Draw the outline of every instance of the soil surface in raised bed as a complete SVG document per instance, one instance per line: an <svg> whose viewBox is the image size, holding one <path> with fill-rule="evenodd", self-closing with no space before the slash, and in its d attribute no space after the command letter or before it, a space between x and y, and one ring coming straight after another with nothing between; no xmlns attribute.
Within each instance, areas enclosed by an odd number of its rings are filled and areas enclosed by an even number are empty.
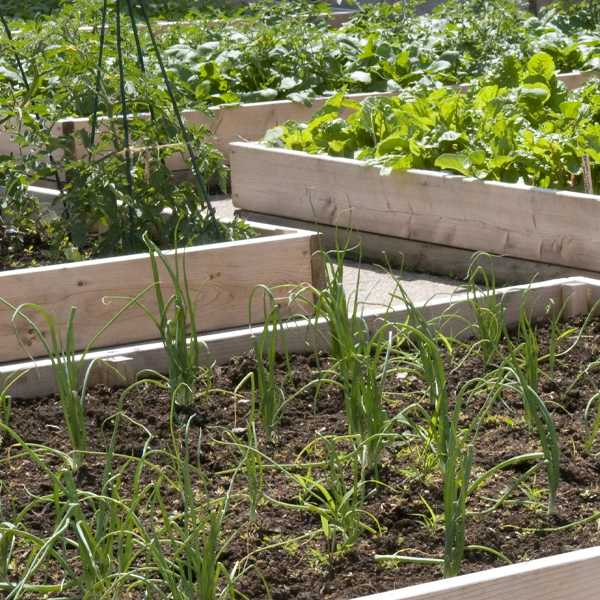
<svg viewBox="0 0 600 600"><path fill-rule="evenodd" d="M349 599L441 578L440 566L414 563L378 564L373 555L398 553L418 557L442 557L444 547L443 490L438 468L418 470L419 457L394 442L383 452L379 478L382 483L367 500L363 521L377 532L364 532L349 550L328 558L323 533L294 541L298 536L319 530L322 525L317 513L301 509L300 486L276 469L265 470L265 495L297 508L289 509L264 500L258 507L257 523L248 523L248 499L235 495L246 490L244 478L238 473L224 535L238 534L220 558L229 570L240 560L240 565L253 564L261 571L274 600ZM485 546L502 553L515 563L600 544L597 519L566 528L600 510L600 459L585 451L584 411L600 383L596 368L570 387L579 374L598 358L600 346L600 320L592 320L574 350L558 359L553 380L541 374L539 392L553 416L560 441L560 482L556 515L547 515L547 480L544 468L511 495L509 501L489 514L467 517L466 544ZM236 429L242 440L250 408L250 387L245 383L234 398L232 391L256 365L252 355L232 359L228 365L214 369L211 390L199 387L200 396L192 407L175 415L175 438L181 440L179 422L189 421L193 453L201 431L200 458L211 498L224 496L233 463L231 449L221 443L227 438L222 428ZM314 442L316 434L345 434L348 430L343 394L335 385L322 385L316 398L311 388L289 403L271 444L265 443L260 419L256 419L261 451L282 465L323 460L323 444ZM486 417L475 443L472 477L512 457L541 450L540 442L526 427L521 399L506 389ZM149 383L125 397L116 452L139 459L151 432L150 450L172 450L169 393ZM10 520L12 499L17 512L38 496L50 495L54 486L31 460L19 455L19 446L5 434L0 465L2 519ZM58 396L14 401L9 424L25 442L68 451L70 446ZM105 452L121 391L98 387L89 392L86 407L89 452ZM396 372L388 377L386 408L390 416L416 400L424 403L422 381L410 373ZM448 388L452 399L461 383L487 372L476 355L466 357L467 348L457 346L451 356L445 351ZM472 513L485 510L532 462L505 469L469 498L467 506ZM296 390L317 377L317 365L326 366L331 362L324 356L291 356L292 380ZM52 502L42 502L22 523L38 536L49 536L56 525ZM104 467L103 454L90 454L76 479L80 488L98 493ZM503 566L504 560L486 551L465 551L461 574ZM252 600L268 598L257 571L249 571L236 586ZM549 350L549 325L538 325L540 356ZM164 491L169 512L181 509L181 497L173 490ZM464 411L464 425L481 406L476 399ZM123 493L131 486L132 466L123 469ZM18 553L11 572L16 581L25 557ZM60 458L44 454L44 461L57 471L61 465ZM559 350L565 350L574 341L574 332L559 340ZM165 468L169 459L157 453L149 460ZM294 392L288 378L282 383L286 396ZM285 361L279 363L279 380L285 379ZM312 479L322 479L318 466L311 472ZM306 475L306 469L291 467L289 471ZM580 327L584 320L574 320L567 326ZM548 361L539 364L547 374Z"/></svg>
<svg viewBox="0 0 600 600"><path fill-rule="evenodd" d="M62 262L67 262L66 257L55 261L51 254L49 240L36 233L28 234L23 240L19 240L16 251L13 246L14 242L11 238L9 233L3 232L0 228L0 271L8 271L16 269L44 266Z"/></svg>

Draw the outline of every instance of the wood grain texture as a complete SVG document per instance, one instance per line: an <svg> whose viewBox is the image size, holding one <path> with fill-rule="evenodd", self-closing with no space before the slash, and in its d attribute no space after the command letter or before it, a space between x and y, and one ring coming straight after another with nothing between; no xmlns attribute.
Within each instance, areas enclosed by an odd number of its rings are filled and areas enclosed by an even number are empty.
<svg viewBox="0 0 600 600"><path fill-rule="evenodd" d="M185 268L191 294L200 289L197 306L197 331L209 331L248 324L250 295L256 284L263 284L271 288L283 285L294 286L311 281L311 240L316 234L255 224L258 230L271 235L257 239L189 248L185 250ZM14 306L27 302L37 304L56 317L64 333L72 305L77 307L74 330L77 349L82 350L114 315L127 304L126 300L102 299L113 296L132 298L154 283L149 254L138 255L11 271L0 273L0 297ZM99 340L97 347L134 343L158 338L157 328L141 309L133 306ZM0 307L0 363L27 358L27 354L18 342L11 323L13 311L4 305ZM35 332L24 319L18 317L15 321L19 337L33 357L45 356L46 352ZM50 329L44 318L36 310L28 309L24 313L32 318L45 337ZM165 269L160 269L162 293L168 300L174 289ZM141 301L156 316L158 311L155 291L151 289ZM258 324L263 315L262 302L257 295L253 303L252 320ZM169 251L170 261L174 265L174 253ZM286 303L283 290L281 304ZM184 252L180 251L180 266Z"/></svg>
<svg viewBox="0 0 600 600"><path fill-rule="evenodd" d="M234 143L231 148L233 204L239 209L275 215L332 226L353 227L362 231L475 251L479 250L545 263L593 271L597 271L600 263L600 235L595 223L600 219L600 196L550 190L520 185L476 180L441 172L413 170L397 171L386 177L380 176L380 167L365 168L360 161L264 147L256 144Z"/></svg>
<svg viewBox="0 0 600 600"><path fill-rule="evenodd" d="M532 319L544 315L550 298L559 306L564 293L564 287L579 284L587 286L589 303L600 296L600 281L584 278L561 279L524 286L501 288L496 291L497 299L504 298L505 318L508 327L514 327L518 323L523 292L528 292L527 308ZM84 359L84 372L91 362L99 358L108 360L124 374L127 381L131 381L132 375L144 369L152 369L166 374L168 370L167 357L161 342L154 342L127 347L123 346L90 352ZM18 373L24 373L10 388L9 393L15 397L34 397L57 392L56 383L48 359L41 359L34 362L24 362L0 365L0 381L5 382ZM457 295L450 299L435 299L429 302L416 304L428 319L433 319L432 326L441 330L447 335L454 335L462 339L468 339L472 334L472 330L465 326L465 318L473 323L474 314L466 301L466 296ZM200 340L205 342L210 351L210 360L219 365L226 363L234 356L242 355L252 349L252 335L261 335L262 326L224 331L200 335ZM328 349L329 329L325 319L310 324L304 318L285 323L287 350L293 354ZM387 321L393 329L395 323L404 322L408 314L404 305L400 303L387 309L373 308L363 311L363 318L373 333ZM97 361L90 377L91 382L103 382L108 379L107 368Z"/></svg>
<svg viewBox="0 0 600 600"><path fill-rule="evenodd" d="M600 583L600 546L485 571L369 596L356 600L564 600L568 598L575 600L596 600L599 596L598 588Z"/></svg>
<svg viewBox="0 0 600 600"><path fill-rule="evenodd" d="M494 256L493 262L483 256L473 262L474 251L361 231L341 229L336 231L336 227L251 211L239 210L235 213L246 220L320 232L326 250L334 250L337 244L343 244L345 237L349 232L347 257L354 260L361 260L384 266L390 265L393 267L462 279L467 277L472 265L482 268L489 277L494 273L498 285L509 285L535 281L544 281L558 278L582 276L600 279L600 272L596 272L538 262L506 256Z"/></svg>

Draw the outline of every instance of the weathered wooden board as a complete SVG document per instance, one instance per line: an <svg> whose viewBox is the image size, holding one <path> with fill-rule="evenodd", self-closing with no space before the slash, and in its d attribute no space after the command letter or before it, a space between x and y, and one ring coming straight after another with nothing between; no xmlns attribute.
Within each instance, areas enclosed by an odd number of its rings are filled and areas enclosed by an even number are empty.
<svg viewBox="0 0 600 600"><path fill-rule="evenodd" d="M384 267L390 266L407 270L446 276L456 279L466 279L473 268L481 268L490 278L493 274L498 285L512 285L525 282L542 281L559 278L580 276L600 279L600 273L582 269L561 266L507 256L494 255L493 259L483 256L474 259L474 252L469 250L356 230L338 229L333 226L243 210L239 210L235 213L246 220L320 232L326 249L331 250L348 243L347 257L353 260L360 260L380 265Z"/></svg>
<svg viewBox="0 0 600 600"><path fill-rule="evenodd" d="M529 0L530 12L539 17L542 13L542 9L543 9L553 2L553 0Z"/></svg>
<svg viewBox="0 0 600 600"><path fill-rule="evenodd" d="M527 294L527 310L532 320L546 315L546 308L551 299L557 307L568 301L563 317L585 313L593 307L600 298L600 282L579 277L497 289L495 297L499 300L504 297L505 319L508 328L518 325L523 292ZM93 351L84 358L85 370L92 361L99 358L107 360L125 376L122 382L132 383L137 373L146 368L166 373L168 368L167 357L162 343L154 342L140 345ZM464 294L457 294L450 299L437 299L415 305L429 319L435 319L433 326L441 329L445 334L464 339L471 337L472 333L465 321L474 322L474 316ZM20 372L24 374L10 387L10 393L16 397L31 397L57 392L56 383L48 359L41 359L34 362L25 362L0 365L0 382ZM252 336L262 333L262 327L257 327L223 331L201 335L200 339L206 343L210 353L210 360L220 364L227 363L231 357L240 355L252 349ZM310 324L303 318L286 323L286 347L289 352L298 353L327 349L330 328L324 318ZM405 321L408 314L404 304L400 303L388 308L366 308L362 314L371 331L379 329L385 320L391 324ZM112 372L97 361L90 379L90 384L111 382Z"/></svg>
<svg viewBox="0 0 600 600"><path fill-rule="evenodd" d="M315 155L245 143L233 143L231 153L233 202L240 209L329 225L350 226L361 231L476 251L480 250L539 262L595 271L600 264L600 235L596 224L600 217L600 196L544 189L521 185L476 180L442 172L414 170L393 172L390 176L381 176L379 167L365 168L360 161Z"/></svg>
<svg viewBox="0 0 600 600"><path fill-rule="evenodd" d="M263 284L271 288L283 285L295 286L307 282L313 282L312 255L317 247L317 239L313 233L253 224L263 236L256 239L194 247L179 251L180 269L185 255L185 269L191 294L200 289L197 305L197 330L203 332L246 325L249 319L249 298L256 284ZM112 296L135 297L154 282L149 254L138 255L10 271L0 273L0 297L15 307L25 303L35 303L56 316L64 335L72 305L77 308L74 326L76 348L82 351L102 328L127 302L119 299L107 299ZM141 309L133 306L102 336L96 347L136 343L160 337L157 328ZM19 344L11 323L13 311L4 305L0 305L0 362L27 359L27 353ZM46 355L43 345L23 318L15 318L18 337L32 356L38 357ZM37 311L28 308L24 313L31 317L45 336L49 330L48 324ZM140 300L154 315L158 314L156 295L152 289ZM173 286L165 270L161 268L160 276L163 295L168 299L173 292ZM258 324L263 316L262 301L258 294L253 303L252 320ZM175 255L169 251L170 262L174 265Z"/></svg>
<svg viewBox="0 0 600 600"><path fill-rule="evenodd" d="M498 568L448 579L368 596L356 600L564 600L568 598L575 600L597 600L600 581L600 546Z"/></svg>

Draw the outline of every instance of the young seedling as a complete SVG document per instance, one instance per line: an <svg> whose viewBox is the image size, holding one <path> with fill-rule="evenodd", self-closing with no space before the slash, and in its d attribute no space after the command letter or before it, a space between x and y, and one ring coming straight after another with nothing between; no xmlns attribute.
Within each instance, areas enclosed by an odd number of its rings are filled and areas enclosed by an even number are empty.
<svg viewBox="0 0 600 600"><path fill-rule="evenodd" d="M194 396L194 387L200 376L200 357L203 352L208 356L208 349L205 343L198 340L196 321L196 307L201 287L192 298L188 284L185 268L185 250L180 275L179 257L177 248L174 250L174 268L167 257L150 239L146 231L143 238L149 250L156 294L159 314L158 318L145 306L136 300L132 301L145 311L157 328L168 356L168 378L172 399L177 406L189 406ZM164 298L161 283L161 278L158 267L157 256L167 273L174 288L174 292L168 300ZM160 379L167 379L159 373L145 369L144 373L151 373ZM209 368L205 373L209 376Z"/></svg>

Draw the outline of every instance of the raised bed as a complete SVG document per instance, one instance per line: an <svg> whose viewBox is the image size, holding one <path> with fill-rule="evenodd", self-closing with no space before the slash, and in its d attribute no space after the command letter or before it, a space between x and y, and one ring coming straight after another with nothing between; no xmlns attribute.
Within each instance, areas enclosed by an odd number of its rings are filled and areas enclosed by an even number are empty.
<svg viewBox="0 0 600 600"><path fill-rule="evenodd" d="M254 239L193 247L178 251L181 269L184 255L188 286L193 294L200 288L196 319L198 331L203 332L247 325L249 320L249 298L257 283L272 287L282 285L297 285L307 282L319 285L320 269L313 265L313 253L318 247L317 236L313 233L282 227L267 226L257 223L252 225L260 237ZM15 306L25 303L33 303L56 315L61 331L65 332L72 305L77 308L74 326L76 350L83 350L108 321L126 304L125 300L105 300L106 297L116 296L133 298L154 282L149 254L141 253L136 255L0 272L0 297ZM11 320L12 312L7 306L0 305L0 363L28 358L27 352L34 357L45 356L44 346L23 319L16 319L17 330L27 353L17 341ZM140 308L133 307L98 340L97 347L139 343L159 337L157 328ZM140 301L157 316L158 310L155 291L151 290ZM161 289L167 299L173 292L173 287L166 271L161 269ZM263 315L262 300L257 296L252 308L252 322L260 323ZM37 313L27 311L45 335L49 327ZM174 262L174 252L170 250L167 254Z"/></svg>
<svg viewBox="0 0 600 600"><path fill-rule="evenodd" d="M166 32L173 27L193 27L199 25L203 27L207 26L213 28L219 25L223 21L219 20L214 20L207 23L199 23L191 21L174 21L156 20L154 23L153 33L156 35ZM348 22L357 11L354 9L343 9L332 7L331 12L327 19L328 23L331 28L338 28ZM90 33L100 31L102 25L95 25L91 26L81 26L78 31ZM144 23L139 23L138 28L141 32L146 31L147 27ZM15 36L22 32L20 30L13 30L10 35ZM321 16L326 16L324 12ZM110 29L109 25L106 30Z"/></svg>
<svg viewBox="0 0 600 600"><path fill-rule="evenodd" d="M191 110L182 111L182 115L187 125L207 126L217 138L208 141L216 146L223 154L226 162L230 162L230 146L232 142L257 140L262 138L267 130L290 121L306 121L326 102L328 98L316 98L310 107L288 100L283 100L246 104L229 107L216 107L211 109L215 117L214 121L201 111ZM61 119L53 127L52 132L54 136L69 135L80 130L91 132L90 118ZM166 158L165 164L179 180L192 175L181 153L176 153ZM596 72L558 74L558 79L564 82L570 90L577 89L591 78L600 74ZM1 131L0 136L0 154L19 153L19 146L12 138L11 131ZM383 92L381 93L368 93L346 94L347 99L359 102L370 96L392 97L398 92ZM72 145L70 151L75 161L84 158L87 153L79 137ZM470 83L452 87L467 94ZM345 108L340 113L342 117L349 115L353 109ZM106 127L104 118L99 118L99 131ZM25 154L36 150L33 146L22 149ZM150 119L150 114L139 114L139 118ZM59 158L61 151L55 151L55 159ZM16 122L13 118L11 127L16 127Z"/></svg>
<svg viewBox="0 0 600 600"><path fill-rule="evenodd" d="M352 227L360 232L472 251L483 251L536 262L596 272L600 271L600 237L596 225L600 215L600 196L538 188L529 186L477 180L447 173L417 170L397 171L386 177L381 176L379 167L365 168L360 161L316 155L246 143L233 143L231 153L233 202L237 208L257 214L273 215L326 226ZM389 256L398 252L393 245L387 248Z"/></svg>
<svg viewBox="0 0 600 600"><path fill-rule="evenodd" d="M562 600L568 593L579 600L591 600L597 598L598 570L600 563L600 548L592 548L480 572L449 579L362 597L356 600L481 600ZM506 323L509 328L518 322L523 292L527 291L529 303L528 313L532 320L545 315L545 307L550 300L565 305L564 317L586 313L600 297L600 283L582 278L577 278L497 290L496 298L504 297ZM458 296L452 300L439 301L419 307L427 317L445 315L439 323L449 332L464 328L464 321L453 319L454 314L469 318L469 307ZM114 363L120 366L130 364L123 370L132 374L139 368L155 368L157 363L158 350L146 351L140 346L137 355L116 357L113 350ZM223 335L205 336L212 351L220 344L222 351L228 343L230 356L243 351L251 333L247 330ZM299 321L291 326L287 338L289 351L294 352L313 347L310 339L306 340L306 323ZM407 314L402 306L396 306L386 313L370 310L365 315L369 327L380 327L382 316L393 321L406 318ZM37 374L32 370L23 379L31 386ZM22 388L20 379L11 391L17 398ZM40 362L40 375L48 375L48 369ZM37 393L43 393L44 383L38 383ZM321 323L321 332L326 335L328 329ZM2 367L0 373L8 374L8 367ZM531 514L534 523L542 517ZM218 359L221 363L225 356L224 351ZM94 405L93 410L102 408ZM57 426L50 424L57 431Z"/></svg>

